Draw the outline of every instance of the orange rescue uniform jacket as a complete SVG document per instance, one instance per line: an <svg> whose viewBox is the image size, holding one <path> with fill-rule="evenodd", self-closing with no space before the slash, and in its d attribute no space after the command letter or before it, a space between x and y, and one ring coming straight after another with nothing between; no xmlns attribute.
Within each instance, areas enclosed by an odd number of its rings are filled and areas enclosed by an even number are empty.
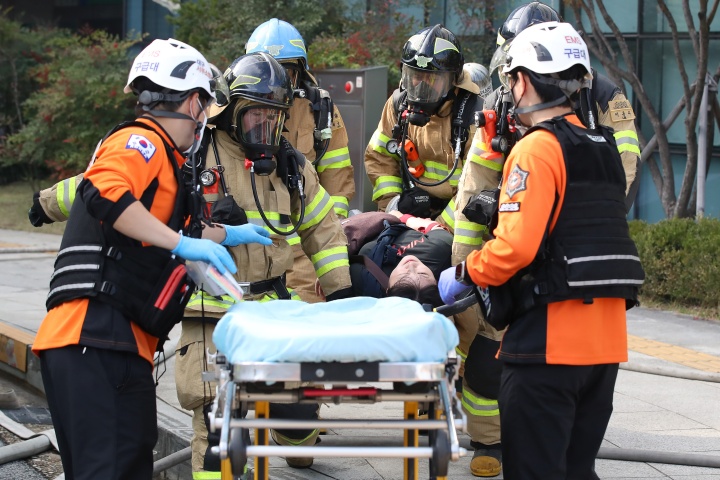
<svg viewBox="0 0 720 480"><path fill-rule="evenodd" d="M172 161L182 166L185 159L167 133L155 121L142 116L139 121L151 126L152 130L134 126L121 129L106 139L97 151L96 160L85 173L86 184L79 191L94 216L105 222L113 223L129 205L138 199L150 188L156 188L149 211L165 224L169 221L173 212L178 188ZM34 353L44 350L74 345L84 345L96 346L103 343L109 349L135 352L152 363L158 340L109 306L86 298L66 302L50 310L44 319L38 331L32 348ZM172 148L173 158L169 161L163 138ZM93 315L102 315L102 327L98 328Z"/></svg>
<svg viewBox="0 0 720 480"><path fill-rule="evenodd" d="M466 261L467 270L474 283L483 287L503 285L516 273L534 260L549 222L551 233L563 204L567 178L561 146L556 137L546 130L538 130L524 137L514 146L503 168L503 181L499 202L499 223L494 232L495 238L487 242L482 249L471 252ZM535 308L530 315L523 315L520 320L510 324L501 344L499 356L503 361L574 365L592 365L627 361L627 342L625 300L620 298L596 298L592 304L583 304L583 300L566 300ZM566 118L573 124L583 127L577 116L571 115ZM512 171L516 165L527 174L523 177ZM557 208L550 219L557 193L558 197Z"/></svg>

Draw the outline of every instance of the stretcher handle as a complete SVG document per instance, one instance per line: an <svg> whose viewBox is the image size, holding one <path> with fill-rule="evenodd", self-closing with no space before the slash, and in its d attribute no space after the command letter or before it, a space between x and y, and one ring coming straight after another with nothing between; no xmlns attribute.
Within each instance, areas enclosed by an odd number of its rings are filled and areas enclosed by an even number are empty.
<svg viewBox="0 0 720 480"><path fill-rule="evenodd" d="M471 292L465 297L457 301L451 305L443 305L435 309L436 312L447 316L458 314L464 311L468 308L477 303L478 301L477 297L474 293L475 288L473 288Z"/></svg>

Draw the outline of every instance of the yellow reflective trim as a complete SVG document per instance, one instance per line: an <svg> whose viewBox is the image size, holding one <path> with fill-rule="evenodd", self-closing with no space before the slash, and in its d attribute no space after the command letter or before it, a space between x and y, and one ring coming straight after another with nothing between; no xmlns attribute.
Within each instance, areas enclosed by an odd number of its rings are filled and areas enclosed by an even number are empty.
<svg viewBox="0 0 720 480"><path fill-rule="evenodd" d="M481 232L486 229L486 227L475 222L458 220L456 223L456 231L466 230L476 232Z"/></svg>
<svg viewBox="0 0 720 480"><path fill-rule="evenodd" d="M474 163L485 167L497 172L501 172L503 169L504 158L500 161L487 160L474 154L470 156L469 160Z"/></svg>
<svg viewBox="0 0 720 480"><path fill-rule="evenodd" d="M318 278L331 271L337 268L344 267L349 267L349 259L340 259L326 264L322 267L316 271Z"/></svg>
<svg viewBox="0 0 720 480"><path fill-rule="evenodd" d="M628 137L633 139L638 140L638 136L637 136L636 132L635 132L631 130L625 130L621 131L617 131L613 133L614 138Z"/></svg>
<svg viewBox="0 0 720 480"><path fill-rule="evenodd" d="M445 39L437 37L435 42L434 49L434 54L440 53L446 50L453 50L459 52L458 48L451 42Z"/></svg>
<svg viewBox="0 0 720 480"><path fill-rule="evenodd" d="M278 212L264 211L265 216L273 225L276 229L285 232L290 231L294 226L290 224L280 224L280 215ZM268 226L264 224L262 217L258 211L246 211L246 215L249 220L260 220L260 225L264 228L269 232L271 232ZM254 222L249 222L253 223L259 224Z"/></svg>
<svg viewBox="0 0 720 480"><path fill-rule="evenodd" d="M391 138L383 134L380 130L376 130L371 138L369 143L372 148L372 150L386 156L390 156L394 158L399 158L398 154L391 154L387 151L386 147L387 143Z"/></svg>
<svg viewBox="0 0 720 480"><path fill-rule="evenodd" d="M222 476L221 472L214 472L205 471L201 472L192 472L192 476L193 480L221 480Z"/></svg>
<svg viewBox="0 0 720 480"><path fill-rule="evenodd" d="M475 396L465 389L463 389L462 396L462 404L469 413L474 416L482 416L486 417L499 415L499 408L497 400L493 400Z"/></svg>
<svg viewBox="0 0 720 480"><path fill-rule="evenodd" d="M315 254L310 257L316 271L317 276L320 277L326 273L338 267L349 266L347 246L343 245L321 251ZM331 257L338 257L335 259L330 261L326 261Z"/></svg>
<svg viewBox="0 0 720 480"><path fill-rule="evenodd" d="M446 211L442 211L441 217L444 221L447 227L454 231L455 226L455 222L454 215L455 214L451 215Z"/></svg>
<svg viewBox="0 0 720 480"><path fill-rule="evenodd" d="M292 45L302 49L303 51L307 53L307 51L304 43L302 39L292 39L288 42Z"/></svg>
<svg viewBox="0 0 720 480"><path fill-rule="evenodd" d="M467 357L467 353L463 352L459 347L455 347L455 352L456 352L458 356L460 356L463 361L465 361Z"/></svg>
<svg viewBox="0 0 720 480"><path fill-rule="evenodd" d="M77 188L76 181L76 177L71 177L58 183L56 194L56 201L61 212L66 218L69 217L69 212L71 207L74 202Z"/></svg>
<svg viewBox="0 0 720 480"><path fill-rule="evenodd" d="M298 229L298 231L303 231L321 222L327 215L329 211L334 207L330 197L324 189L320 187L320 189L310 205L305 207L305 216L302 224ZM296 221L299 220L299 216L293 214L293 217ZM319 211L314 211L319 207L321 207Z"/></svg>
<svg viewBox="0 0 720 480"><path fill-rule="evenodd" d="M472 237L460 235L454 235L454 242L456 243L475 246L482 245L483 241L482 237Z"/></svg>
<svg viewBox="0 0 720 480"><path fill-rule="evenodd" d="M301 240L297 233L292 233L294 234L285 237L285 239L289 245L293 245L300 244Z"/></svg>
<svg viewBox="0 0 720 480"><path fill-rule="evenodd" d="M395 176L380 176L376 181L372 196L372 200L374 201L385 195L394 193L398 194L402 193L402 178Z"/></svg>
<svg viewBox="0 0 720 480"><path fill-rule="evenodd" d="M333 208L336 214L343 217L347 217L349 209L349 202L346 197L342 196L330 196L333 203Z"/></svg>
<svg viewBox="0 0 720 480"><path fill-rule="evenodd" d="M622 143L617 145L619 153L630 152L640 156L641 154L639 147L631 144Z"/></svg>
<svg viewBox="0 0 720 480"><path fill-rule="evenodd" d="M254 85L260 83L261 78L243 74L239 74L238 76L229 87L229 90L234 90L237 86L246 85Z"/></svg>

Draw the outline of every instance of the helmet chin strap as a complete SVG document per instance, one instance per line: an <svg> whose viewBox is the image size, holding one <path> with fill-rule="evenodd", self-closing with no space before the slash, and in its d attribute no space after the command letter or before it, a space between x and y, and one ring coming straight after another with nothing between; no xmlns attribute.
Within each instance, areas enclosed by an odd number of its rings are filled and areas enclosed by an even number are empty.
<svg viewBox="0 0 720 480"><path fill-rule="evenodd" d="M563 92L563 96L554 100L531 106L515 108L515 114L524 114L557 106L570 99L570 95L582 88L588 87L592 81L585 79L580 79L564 80L535 74L530 72L535 82L558 87Z"/></svg>
<svg viewBox="0 0 720 480"><path fill-rule="evenodd" d="M534 105L530 106L522 107L515 107L514 111L517 114L524 114L533 112L553 107L561 104L567 101L567 97L563 96L555 100Z"/></svg>

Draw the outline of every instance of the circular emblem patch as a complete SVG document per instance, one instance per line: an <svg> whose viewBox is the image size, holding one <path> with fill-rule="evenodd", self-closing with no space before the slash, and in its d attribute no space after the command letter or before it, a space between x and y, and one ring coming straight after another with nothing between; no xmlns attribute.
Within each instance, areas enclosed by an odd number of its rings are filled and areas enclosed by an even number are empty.
<svg viewBox="0 0 720 480"><path fill-rule="evenodd" d="M513 169L510 173L508 177L506 188L506 192L510 200L517 192L523 191L527 189L527 179L530 172L522 170L518 165L515 165Z"/></svg>

